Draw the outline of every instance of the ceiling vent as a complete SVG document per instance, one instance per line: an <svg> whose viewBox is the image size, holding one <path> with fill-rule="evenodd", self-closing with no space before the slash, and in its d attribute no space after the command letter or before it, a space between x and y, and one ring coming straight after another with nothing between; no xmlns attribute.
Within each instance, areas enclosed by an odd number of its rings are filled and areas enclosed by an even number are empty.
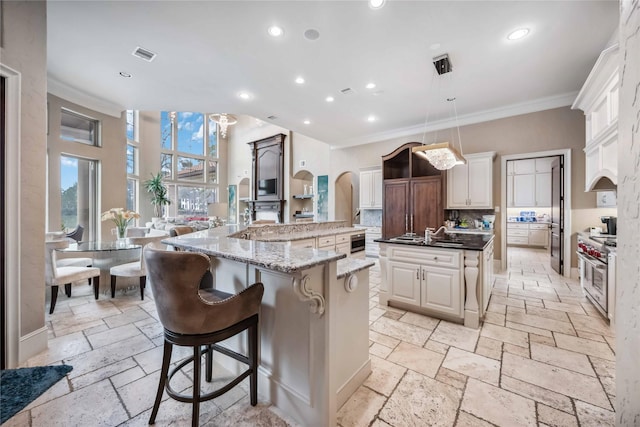
<svg viewBox="0 0 640 427"><path fill-rule="evenodd" d="M355 91L351 88L345 88L340 91L343 95L350 95L355 94Z"/></svg>
<svg viewBox="0 0 640 427"><path fill-rule="evenodd" d="M271 115L267 117L267 119L272 120L276 120L278 117L274 115Z"/></svg>
<svg viewBox="0 0 640 427"><path fill-rule="evenodd" d="M148 50L138 46L131 54L135 56L148 62L151 62L156 57L156 53L152 52Z"/></svg>
<svg viewBox="0 0 640 427"><path fill-rule="evenodd" d="M433 58L433 63L436 70L439 75L448 73L452 71L452 65L449 58L448 54L444 54Z"/></svg>

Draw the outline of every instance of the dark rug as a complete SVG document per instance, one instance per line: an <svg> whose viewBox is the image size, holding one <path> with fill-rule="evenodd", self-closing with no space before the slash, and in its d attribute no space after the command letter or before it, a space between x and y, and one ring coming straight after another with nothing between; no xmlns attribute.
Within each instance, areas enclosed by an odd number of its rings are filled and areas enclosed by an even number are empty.
<svg viewBox="0 0 640 427"><path fill-rule="evenodd" d="M29 404L71 371L74 367L67 365L49 366L24 368L4 370L0 371L0 424L6 421Z"/></svg>

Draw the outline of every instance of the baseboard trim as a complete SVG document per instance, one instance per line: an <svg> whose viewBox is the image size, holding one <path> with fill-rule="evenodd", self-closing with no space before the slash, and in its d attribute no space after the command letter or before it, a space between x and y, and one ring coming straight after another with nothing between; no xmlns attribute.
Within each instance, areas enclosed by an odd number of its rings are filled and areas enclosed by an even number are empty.
<svg viewBox="0 0 640 427"><path fill-rule="evenodd" d="M364 364L339 388L336 394L337 396L337 409L341 408L351 395L361 386L372 371L371 366L371 360L368 358Z"/></svg>
<svg viewBox="0 0 640 427"><path fill-rule="evenodd" d="M21 337L19 341L19 363L22 364L28 359L40 353L48 348L48 330L46 326L43 327Z"/></svg>

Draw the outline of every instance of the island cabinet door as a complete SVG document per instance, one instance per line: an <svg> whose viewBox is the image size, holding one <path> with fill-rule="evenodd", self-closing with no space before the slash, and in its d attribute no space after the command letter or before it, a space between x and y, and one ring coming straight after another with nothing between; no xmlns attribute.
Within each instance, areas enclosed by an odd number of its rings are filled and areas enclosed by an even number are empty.
<svg viewBox="0 0 640 427"><path fill-rule="evenodd" d="M459 269L452 269L427 266L422 266L420 271L421 277L421 306L430 310L459 318L463 317L463 300L461 272Z"/></svg>
<svg viewBox="0 0 640 427"><path fill-rule="evenodd" d="M420 304L420 266L413 264L394 261L389 261L387 274L389 278L391 298L397 301L419 306Z"/></svg>

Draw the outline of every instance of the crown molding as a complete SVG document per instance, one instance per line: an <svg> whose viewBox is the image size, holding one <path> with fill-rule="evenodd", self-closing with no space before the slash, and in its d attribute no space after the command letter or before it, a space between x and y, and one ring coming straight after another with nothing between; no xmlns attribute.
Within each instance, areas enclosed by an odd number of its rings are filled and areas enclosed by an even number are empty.
<svg viewBox="0 0 640 427"><path fill-rule="evenodd" d="M53 76L49 74L47 77L47 92L68 101L98 112L115 117L120 118L122 113L126 108L123 106L86 93L75 88L57 79Z"/></svg>
<svg viewBox="0 0 640 427"><path fill-rule="evenodd" d="M426 125L422 124L408 127L395 129L365 136L345 140L339 145L332 146L331 149L338 149L409 136L455 127L490 121L515 116L562 107L571 106L575 99L578 91L571 92L542 98L534 100L481 111L461 116L458 116L457 124L455 118L448 118L443 120L431 122Z"/></svg>

